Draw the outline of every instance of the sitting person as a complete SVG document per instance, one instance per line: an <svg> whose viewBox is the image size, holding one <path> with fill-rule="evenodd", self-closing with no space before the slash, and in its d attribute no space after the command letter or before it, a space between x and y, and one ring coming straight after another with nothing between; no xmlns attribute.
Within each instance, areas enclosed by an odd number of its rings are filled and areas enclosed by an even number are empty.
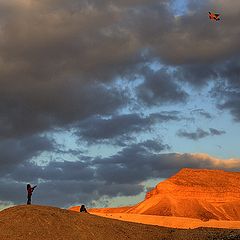
<svg viewBox="0 0 240 240"><path fill-rule="evenodd" d="M81 205L80 210L80 212L84 212L87 213L87 211L85 207L85 205Z"/></svg>

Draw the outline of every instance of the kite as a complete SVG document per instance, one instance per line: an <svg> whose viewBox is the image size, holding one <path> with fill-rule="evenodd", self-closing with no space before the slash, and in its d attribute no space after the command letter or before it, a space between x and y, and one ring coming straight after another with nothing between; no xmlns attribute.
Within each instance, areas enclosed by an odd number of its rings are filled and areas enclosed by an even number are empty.
<svg viewBox="0 0 240 240"><path fill-rule="evenodd" d="M216 13L209 12L209 17L212 21L213 20L219 21L221 19L219 18L220 14L216 14Z"/></svg>

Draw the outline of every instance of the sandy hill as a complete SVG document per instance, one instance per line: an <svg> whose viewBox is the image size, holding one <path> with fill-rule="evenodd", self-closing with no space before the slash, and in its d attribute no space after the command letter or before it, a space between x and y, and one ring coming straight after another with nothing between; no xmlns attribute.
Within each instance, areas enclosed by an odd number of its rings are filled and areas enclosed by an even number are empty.
<svg viewBox="0 0 240 240"><path fill-rule="evenodd" d="M104 218L85 213L79 213L52 207L40 206L25 206L18 206L6 209L0 212L0 239L4 240L83 240L154 240L160 239L171 240L175 239L184 240L197 240L240 239L240 230L208 229L180 230L159 227L127 222Z"/></svg>
<svg viewBox="0 0 240 240"><path fill-rule="evenodd" d="M161 239L163 234L167 234L168 230L161 229L158 227L125 222L100 217L85 213L79 213L52 207L31 205L31 206L22 205L6 209L0 212L0 240L22 240L20 239L28 240L100 240L104 239L107 240L134 239L138 240L155 239Z"/></svg>
<svg viewBox="0 0 240 240"><path fill-rule="evenodd" d="M225 220L240 221L240 172L228 172L221 170L191 169L183 169L175 175L164 181L159 183L153 190L147 193L145 199L137 205L131 207L127 207L125 211L120 211L127 213L152 215L181 217L194 218L204 220L214 219L221 220ZM104 209L101 210L97 209L96 210L92 209L91 212L104 212ZM116 214L117 210L115 207L114 211ZM107 213L111 212L108 208Z"/></svg>

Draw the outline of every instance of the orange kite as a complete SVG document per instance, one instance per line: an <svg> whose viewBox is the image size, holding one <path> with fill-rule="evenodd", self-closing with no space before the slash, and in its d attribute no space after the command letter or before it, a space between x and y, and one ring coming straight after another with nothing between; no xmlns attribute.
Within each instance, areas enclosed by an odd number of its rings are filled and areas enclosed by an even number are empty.
<svg viewBox="0 0 240 240"><path fill-rule="evenodd" d="M216 14L216 13L209 12L209 17L212 21L213 20L219 21L221 19L219 18L220 14Z"/></svg>

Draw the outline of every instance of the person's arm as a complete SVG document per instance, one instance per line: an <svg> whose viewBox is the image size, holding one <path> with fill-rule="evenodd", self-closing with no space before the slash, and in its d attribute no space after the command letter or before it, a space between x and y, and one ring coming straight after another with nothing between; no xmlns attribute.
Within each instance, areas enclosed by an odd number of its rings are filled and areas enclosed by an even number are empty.
<svg viewBox="0 0 240 240"><path fill-rule="evenodd" d="M32 186L32 192L37 186L36 184L33 188Z"/></svg>

